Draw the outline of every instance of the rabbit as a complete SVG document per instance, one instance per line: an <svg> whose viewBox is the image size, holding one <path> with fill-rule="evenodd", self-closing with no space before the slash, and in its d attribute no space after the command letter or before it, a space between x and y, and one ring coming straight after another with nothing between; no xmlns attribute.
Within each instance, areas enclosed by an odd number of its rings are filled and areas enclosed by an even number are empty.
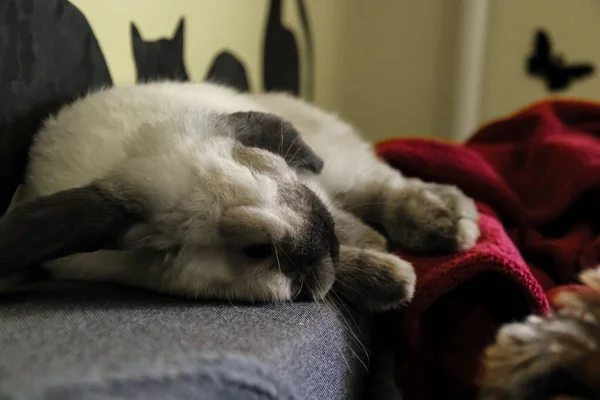
<svg viewBox="0 0 600 400"><path fill-rule="evenodd" d="M97 90L67 106L45 122L33 140L21 195L0 221L0 277L6 288L26 282L42 270L54 279L78 279L114 282L187 297L262 302L323 299L333 287L348 301L376 312L400 307L411 299L417 282L411 263L387 252L388 244L419 252L458 251L472 247L479 237L478 214L474 202L455 187L409 179L377 158L371 145L360 137L354 127L328 112L286 93L247 94L219 84L163 81Z"/></svg>
<svg viewBox="0 0 600 400"><path fill-rule="evenodd" d="M532 315L522 322L508 323L501 327L494 342L486 349L484 361L484 373L478 398L482 400L558 399L600 399L600 266L594 269L588 269L579 274L585 289L577 291L566 291L559 293L554 303L560 309L544 317Z"/></svg>

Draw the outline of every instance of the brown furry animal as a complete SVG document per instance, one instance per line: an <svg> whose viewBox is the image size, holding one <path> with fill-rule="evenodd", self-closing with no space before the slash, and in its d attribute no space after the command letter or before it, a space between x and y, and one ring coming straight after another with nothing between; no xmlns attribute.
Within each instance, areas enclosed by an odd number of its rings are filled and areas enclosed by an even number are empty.
<svg viewBox="0 0 600 400"><path fill-rule="evenodd" d="M579 399L600 399L600 267L582 272L579 279L586 285L585 290L560 293L555 300L560 310L546 317L530 316L525 322L508 324L501 328L497 335L495 343L488 348L485 355L485 374L481 386L479 400L530 399L550 399L554 400Z"/></svg>

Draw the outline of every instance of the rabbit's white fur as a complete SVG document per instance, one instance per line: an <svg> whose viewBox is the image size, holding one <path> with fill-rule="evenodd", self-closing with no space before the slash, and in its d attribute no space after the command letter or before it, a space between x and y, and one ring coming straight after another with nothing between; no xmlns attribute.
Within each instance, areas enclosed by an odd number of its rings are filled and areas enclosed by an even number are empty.
<svg viewBox="0 0 600 400"><path fill-rule="evenodd" d="M323 172L315 177L327 192L336 193L349 189L350 184L355 191L367 190L374 182L401 188L405 183L405 178L398 172L376 158L371 144L361 138L353 127L334 115L285 93L272 93L248 95L237 93L228 87L205 83L200 84L160 82L141 85L115 88L95 93L77 104L75 112L63 111L57 118L47 121L31 151L33 161L28 172L28 189L34 191L25 196L49 194L68 188L82 185L97 177L99 172L107 169L126 158L127 146L135 146L132 150L142 154L166 144L160 141L177 139L160 132L130 144L139 127L149 121L167 120L175 115L196 115L208 110L221 113L244 111L270 112L291 122L306 142L326 162ZM52 154L48 159L51 163L36 163L36 154ZM165 169L162 164L147 172L158 178ZM112 121L123 121L123 125L111 126ZM163 190L160 195L169 195L174 190ZM203 123L201 117L188 121ZM170 172L169 179L178 176Z"/></svg>
<svg viewBox="0 0 600 400"><path fill-rule="evenodd" d="M371 146L357 135L353 127L333 115L286 94L241 94L225 87L207 83L158 82L128 87L117 87L95 92L67 107L46 122L38 134L30 151L30 160L22 193L24 202L100 180L102 187L123 197L132 192L144 199L144 206L151 211L154 227L132 227L123 240L145 250L113 251L109 250L71 255L45 264L60 278L110 280L194 296L273 300L290 300L301 288L292 279L265 260L252 261L252 267L239 267L249 262L234 250L235 246L309 235L307 216L313 200L297 200L286 188L302 183L318 196L335 218L337 237L350 238L352 229L339 232L353 217L345 209L359 218L382 226L392 241L417 249L462 249L472 246L479 234L474 204L457 189L406 178L377 158ZM249 111L273 114L291 123L311 149L325 162L320 175L289 167L295 155L284 150L278 155L263 150L243 148L235 138L220 133L224 126L216 116ZM336 269L336 278L347 268L353 281L358 279L351 268L364 269L367 281L390 286L391 297L375 307L387 307L400 304L412 296L416 278L410 264L394 256L385 254L377 235L355 218L359 235L342 243L341 259L348 262ZM232 217L227 233L244 224L240 237L221 234L225 210L242 209L247 205L254 207L252 216ZM316 279L311 290L315 297L321 297L334 282L325 272ZM332 269L330 258L323 256L310 272ZM275 253L279 268L285 255ZM368 251L343 251L350 247ZM430 241L439 232L440 240Z"/></svg>

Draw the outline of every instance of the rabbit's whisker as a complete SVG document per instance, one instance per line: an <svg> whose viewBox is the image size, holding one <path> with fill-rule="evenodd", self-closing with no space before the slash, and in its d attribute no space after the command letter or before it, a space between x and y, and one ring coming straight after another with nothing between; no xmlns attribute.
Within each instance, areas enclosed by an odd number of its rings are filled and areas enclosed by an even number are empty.
<svg viewBox="0 0 600 400"><path fill-rule="evenodd" d="M288 148L283 158L285 160L287 160L287 156L289 153L289 152L295 143L296 141L300 136L296 136ZM283 132L283 128L282 126L282 130Z"/></svg>
<svg viewBox="0 0 600 400"><path fill-rule="evenodd" d="M282 271L279 257L278 252L278 248L276 244L272 242L275 252L276 259L280 275L281 273L282 275Z"/></svg>
<svg viewBox="0 0 600 400"><path fill-rule="evenodd" d="M356 341L363 350L368 358L368 354L365 350L365 346L351 329L350 325L344 317L343 312L337 305L334 299L328 299L327 296L322 298L322 302L329 308L333 309L336 313L342 319L344 331L349 334L352 339ZM357 354L352 345L347 345L348 348L353 355L362 365L368 372L368 368L366 364L358 354ZM342 350L336 345L349 371L353 374L349 364ZM314 272L310 271L316 283L317 289L321 292L320 286L316 279ZM314 298L314 292L313 295Z"/></svg>

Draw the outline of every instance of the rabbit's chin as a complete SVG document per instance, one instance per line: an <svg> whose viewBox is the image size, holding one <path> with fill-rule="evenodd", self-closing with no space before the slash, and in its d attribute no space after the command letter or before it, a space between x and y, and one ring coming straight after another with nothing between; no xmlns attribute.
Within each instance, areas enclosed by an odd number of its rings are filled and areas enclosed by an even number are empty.
<svg viewBox="0 0 600 400"><path fill-rule="evenodd" d="M211 258L207 253L201 259L197 257L186 257L182 254L166 256L160 262L155 264L156 268L147 269L142 276L149 279L143 283L149 288L173 295L197 299L209 299L234 300L254 303L309 300L319 300L326 296L333 285L335 279L333 261L328 257L321 259L310 268L290 270L282 261L281 266L273 265L267 261L253 265L239 264L230 260L223 262L227 256L215 253Z"/></svg>
<svg viewBox="0 0 600 400"><path fill-rule="evenodd" d="M230 281L221 281L217 280L209 281L192 280L179 277L168 279L162 279L161 285L156 288L161 292L196 299L210 299L256 303L301 301L315 301L322 300L327 294L333 285L333 272L330 277L319 279L294 279L278 272L274 272L250 278L246 277Z"/></svg>

